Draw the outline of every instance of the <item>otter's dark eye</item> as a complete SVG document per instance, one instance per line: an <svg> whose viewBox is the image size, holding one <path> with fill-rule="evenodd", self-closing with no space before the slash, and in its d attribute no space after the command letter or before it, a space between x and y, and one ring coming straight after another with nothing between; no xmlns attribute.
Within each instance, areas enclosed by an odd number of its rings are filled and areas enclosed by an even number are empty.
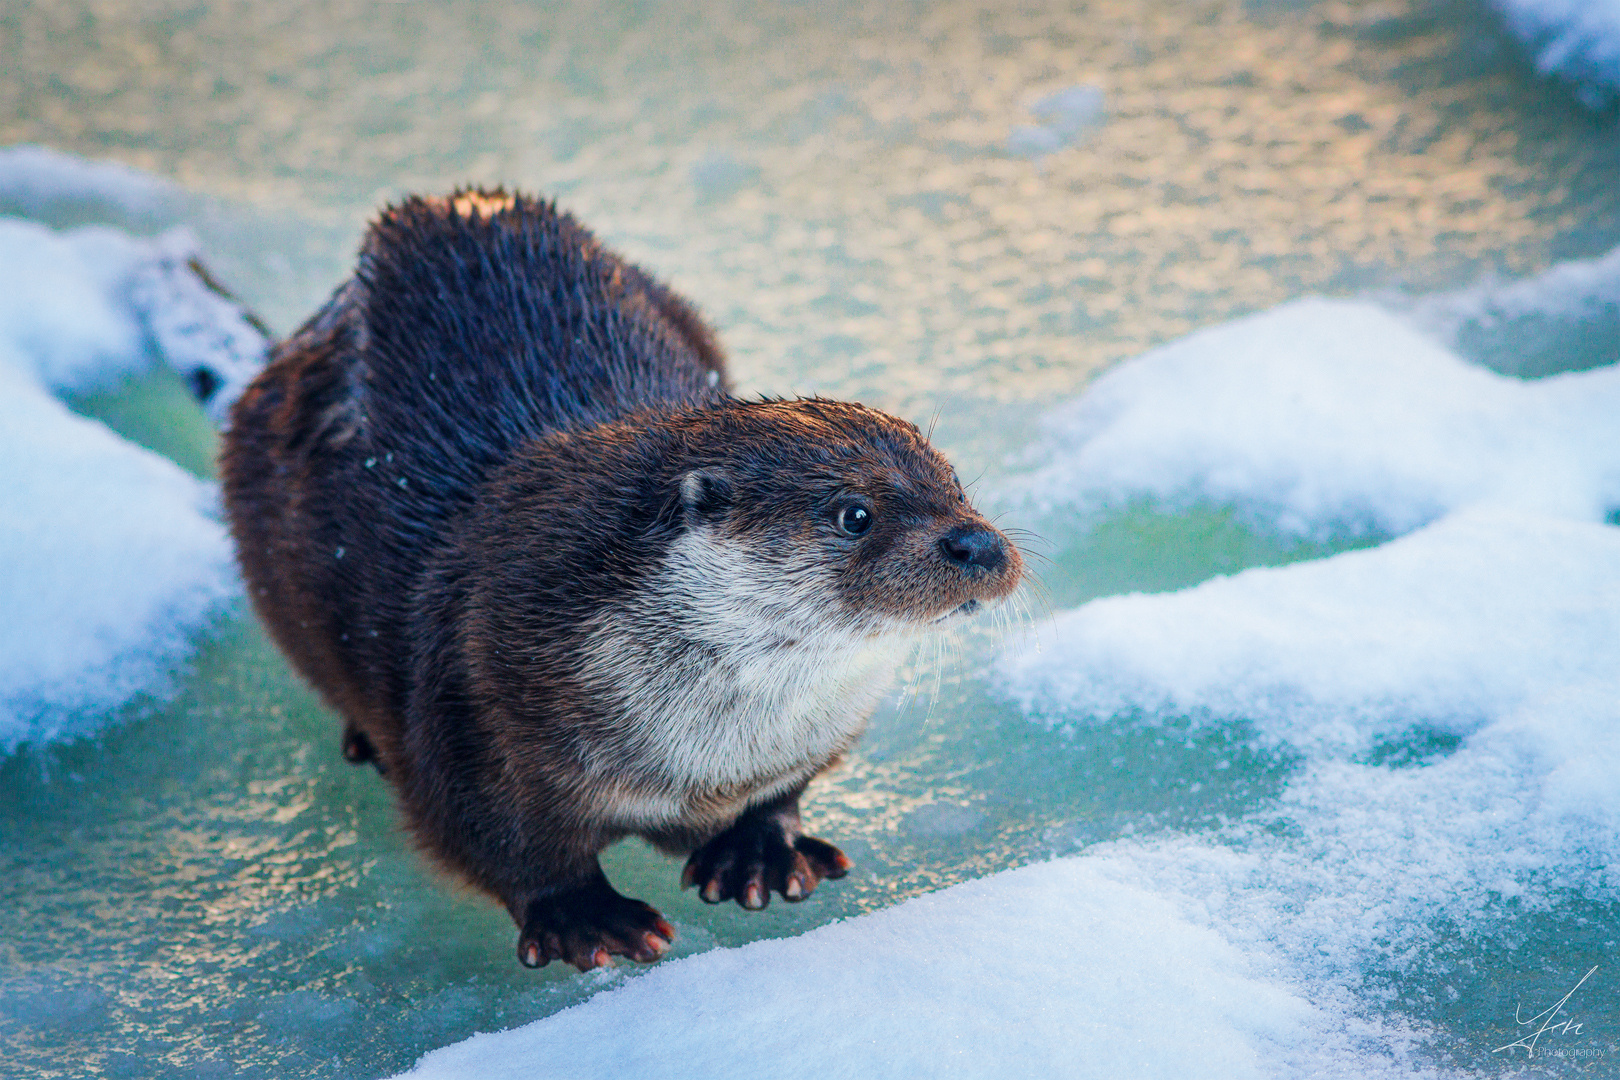
<svg viewBox="0 0 1620 1080"><path fill-rule="evenodd" d="M864 506L854 503L840 510L836 520L838 530L846 536L856 537L865 534L870 528L873 520L871 512Z"/></svg>

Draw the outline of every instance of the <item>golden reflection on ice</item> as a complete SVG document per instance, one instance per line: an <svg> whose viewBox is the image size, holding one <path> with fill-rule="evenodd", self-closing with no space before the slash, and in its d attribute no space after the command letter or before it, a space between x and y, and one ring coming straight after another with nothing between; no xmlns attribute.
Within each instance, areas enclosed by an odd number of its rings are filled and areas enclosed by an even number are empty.
<svg viewBox="0 0 1620 1080"><path fill-rule="evenodd" d="M169 8L86 0L78 4L17 3L3 28L0 141L37 140L151 167L197 187L355 228L380 200L403 191L502 181L553 193L612 241L671 277L721 323L744 387L852 395L918 415L951 398L1038 402L1073 393L1098 367L1204 325L1311 291L1348 292L1399 282L1417 288L1542 267L1572 218L1568 201L1620 198L1594 175L1603 168L1603 139L1570 139L1575 111L1529 107L1548 92L1510 64L1475 62L1485 31L1466 11L1407 1L1283 5L1102 0L1093 4L769 5L692 1L610 12L594 4L461 6L334 1L316 18L288 2ZM1082 84L1102 91L1101 115L1067 145L1032 159L1008 144L1041 95ZM352 251L352 232L328 269L335 279Z"/></svg>

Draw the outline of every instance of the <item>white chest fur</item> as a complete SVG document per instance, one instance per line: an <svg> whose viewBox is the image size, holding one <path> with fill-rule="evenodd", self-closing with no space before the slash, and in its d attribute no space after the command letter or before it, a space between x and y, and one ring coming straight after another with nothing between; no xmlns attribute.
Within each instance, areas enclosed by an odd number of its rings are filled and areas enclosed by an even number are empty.
<svg viewBox="0 0 1620 1080"><path fill-rule="evenodd" d="M693 530L672 545L664 568L630 603L595 616L585 651L583 676L592 693L613 704L619 728L612 757L601 766L657 778L672 798L642 800L635 816L646 819L678 814L682 795L726 789L769 789L805 778L854 742L913 639L901 630L874 636L847 628L826 570L809 563L789 565L759 559L739 545L718 540L706 530Z"/></svg>

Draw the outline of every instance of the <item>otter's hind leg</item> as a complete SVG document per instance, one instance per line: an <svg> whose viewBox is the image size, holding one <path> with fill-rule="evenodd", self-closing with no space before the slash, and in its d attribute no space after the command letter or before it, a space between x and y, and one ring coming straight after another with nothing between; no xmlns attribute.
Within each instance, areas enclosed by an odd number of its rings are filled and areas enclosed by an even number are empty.
<svg viewBox="0 0 1620 1080"><path fill-rule="evenodd" d="M794 903L808 897L822 879L838 879L847 873L853 862L833 844L803 834L799 808L801 789L773 802L746 810L731 827L692 853L683 871L682 887L698 885L700 898L711 904L734 898L743 908L757 910L767 906L772 890Z"/></svg>
<svg viewBox="0 0 1620 1080"><path fill-rule="evenodd" d="M346 722L341 743L341 753L345 760L351 764L358 765L371 763L380 775L387 775L387 770L374 744L361 728L351 720Z"/></svg>

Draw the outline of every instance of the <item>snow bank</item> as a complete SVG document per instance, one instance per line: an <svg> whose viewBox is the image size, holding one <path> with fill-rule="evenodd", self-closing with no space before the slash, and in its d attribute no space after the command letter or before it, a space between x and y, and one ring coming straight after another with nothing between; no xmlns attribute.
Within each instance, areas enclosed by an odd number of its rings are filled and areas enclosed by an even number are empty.
<svg viewBox="0 0 1620 1080"><path fill-rule="evenodd" d="M999 677L1035 720L1048 725L1252 721L1265 739L1287 744L1303 762L1276 807L1210 838L1176 836L1093 849L1120 877L1178 901L1185 916L1215 929L1250 955L1272 955L1316 1004L1354 996L1376 972L1421 972L1461 934L1488 934L1512 902L1518 914L1551 907L1553 895L1620 897L1620 645L1620 528L1482 508L1455 515L1381 547L1282 568L1252 570L1177 593L1107 598L1060 616L1040 632L1042 652L1004 655Z"/></svg>
<svg viewBox="0 0 1620 1080"><path fill-rule="evenodd" d="M1023 494L1041 507L1092 513L1143 495L1172 506L1201 500L1235 504L1275 529L1294 534L1405 532L1455 509L1484 502L1586 520L1599 520L1620 501L1620 429L1610 419L1620 410L1620 370L1613 367L1527 382L1471 366L1394 315L1371 304L1309 299L1191 335L1104 374L1080 399L1045 418L1044 464L1021 485Z"/></svg>
<svg viewBox="0 0 1620 1080"><path fill-rule="evenodd" d="M1534 276L1506 282L1489 281L1456 291L1430 296L1415 306L1421 323L1439 330L1449 340L1470 324L1488 327L1528 319L1609 322L1620 303L1620 247L1596 258L1563 261ZM1620 359L1620 349L1609 360Z"/></svg>
<svg viewBox="0 0 1620 1080"><path fill-rule="evenodd" d="M1376 1076L1389 1059L1356 1051L1356 1035L1330 1020L1211 931L1187 921L1168 900L1109 877L1101 860L1065 859L957 886L850 922L823 927L796 939L767 941L669 963L572 1009L518 1030L469 1040L426 1056L408 1076L428 1080L569 1077L651 1078L724 1075L751 1060L776 1077L960 1077L1096 1076L1119 1080L1142 1077L1321 1075Z"/></svg>
<svg viewBox="0 0 1620 1080"><path fill-rule="evenodd" d="M1172 594L1107 597L1060 616L1039 631L1041 651L1028 650L1003 658L1000 677L1025 709L1049 724L1103 722L1120 715L1253 721L1270 739L1321 754L1363 753L1413 725L1461 736L1563 686L1613 678L1620 672L1620 528L1491 509L1462 512L1383 546L1287 567L1253 569Z"/></svg>
<svg viewBox="0 0 1620 1080"><path fill-rule="evenodd" d="M7 507L0 521L0 662L0 750L87 731L101 713L142 692L156 692L195 632L238 590L228 540L215 512L216 491L166 459L120 438L99 423L74 415L51 392L83 388L150 364L149 337L161 330L159 341L189 340L173 328L203 326L194 309L162 286L193 256L183 233L143 241L112 229L93 227L58 234L32 223L0 218L0 462L0 505ZM222 368L242 359L225 355Z"/></svg>
<svg viewBox="0 0 1620 1080"><path fill-rule="evenodd" d="M1491 0L1511 31L1527 45L1541 74L1559 77L1571 83L1581 101L1591 108L1601 107L1620 93L1620 0Z"/></svg>

